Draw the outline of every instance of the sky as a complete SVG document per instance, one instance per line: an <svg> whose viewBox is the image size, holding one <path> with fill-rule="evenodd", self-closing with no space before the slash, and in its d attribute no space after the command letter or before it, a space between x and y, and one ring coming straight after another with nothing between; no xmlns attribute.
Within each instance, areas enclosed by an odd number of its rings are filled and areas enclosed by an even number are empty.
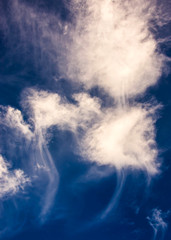
<svg viewBox="0 0 171 240"><path fill-rule="evenodd" d="M168 0L83 0L0 0L0 240L47 240L68 240L72 239L79 240L95 239L102 240L171 240L171 125L171 96L170 68L171 46L170 37L171 21L170 17L171 5Z"/></svg>

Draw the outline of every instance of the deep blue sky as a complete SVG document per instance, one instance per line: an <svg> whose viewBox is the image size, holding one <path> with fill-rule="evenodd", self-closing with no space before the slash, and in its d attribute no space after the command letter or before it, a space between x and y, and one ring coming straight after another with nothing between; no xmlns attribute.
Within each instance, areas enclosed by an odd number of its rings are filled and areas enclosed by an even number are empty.
<svg viewBox="0 0 171 240"><path fill-rule="evenodd" d="M72 151L76 146L74 135L69 130L62 131L52 126L49 130L49 140L48 147L59 173L60 182L54 205L45 223L41 224L38 218L40 207L39 203L41 195L46 187L46 176L43 183L37 183L40 189L38 193L34 185L27 187L22 194L18 193L10 197L6 196L2 198L0 205L0 227L2 239L19 240L46 240L67 240L71 239L78 240L96 239L101 240L136 240L153 239L153 229L150 225L148 219L155 208L161 210L163 219L168 225L164 236L165 240L171 239L171 156L171 84L169 70L170 66L168 62L166 70L155 86L149 88L143 96L137 96L138 102L147 102L153 97L163 106L159 111L159 117L156 123L156 139L159 151L158 161L162 162L160 174L152 178L149 185L146 175L143 171L130 169L124 172L125 182L120 196L115 206L105 219L101 220L97 218L111 200L114 193L117 189L122 177L118 181L115 167L107 166L99 166L95 163L82 160L80 156ZM0 0L0 14L3 20L0 24L0 106L10 106L22 110L22 95L24 90L29 87L56 93L71 101L71 95L80 91L81 87L62 77L59 81L54 81L54 76L60 75L53 61L53 53L49 56L46 51L41 52L39 44L33 47L30 26L27 22L23 23L25 27L24 38L29 40L24 44L21 39L20 27L13 19L11 7L11 0ZM11 134L10 130L2 124L0 134L1 154L14 163L12 168L20 168L27 171L28 164L28 152L33 150L28 148L22 152L22 143L17 141ZM17 2L24 2L37 11L41 11L57 16L64 22L73 22L74 18L62 0L41 0L31 1L23 0ZM90 90L89 93L102 99L104 105L114 105L112 98L98 87ZM170 58L171 54L170 43L167 41L159 44L159 51ZM160 36L169 38L169 24L163 27L158 28L154 34L156 38ZM162 239L162 231L160 227L156 239ZM39 28L34 36L39 43ZM28 118L27 114L23 113L26 122ZM8 144L14 143L9 151ZM92 177L95 172L96 177Z"/></svg>

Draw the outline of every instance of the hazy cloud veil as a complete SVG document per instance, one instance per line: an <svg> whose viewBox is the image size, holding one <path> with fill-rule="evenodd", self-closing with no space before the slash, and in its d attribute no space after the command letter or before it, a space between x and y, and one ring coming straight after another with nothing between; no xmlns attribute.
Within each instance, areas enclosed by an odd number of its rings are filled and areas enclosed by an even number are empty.
<svg viewBox="0 0 171 240"><path fill-rule="evenodd" d="M163 12L163 5L154 0L147 1L143 0L93 0L51 1L52 8L44 1L31 2L23 0L1 0L1 15L0 30L6 43L6 52L0 61L6 66L1 75L2 83L7 82L11 86L20 86L20 92L17 98L17 104L2 104L0 119L1 128L0 137L0 174L1 220L5 219L3 225L0 226L2 237L6 234L14 233L24 221L20 214L26 206L29 210L24 217L42 225L51 217L53 211L58 219L58 191L60 184L61 166L58 170L58 161L66 162L61 156L69 146L63 147L59 139L57 150L51 148L57 134L71 134L72 153L78 161L89 165L88 173L78 178L76 185L83 180L88 182L92 179L100 179L109 174L111 168L116 177L116 186L108 202L90 219L88 224L83 221L89 227L104 221L115 209L119 204L119 200L127 180L128 171L133 175L144 174L144 188L153 176L159 173L161 163L158 158L155 123L158 117L161 106L153 96L145 98L146 91L157 83L166 68L167 57L160 51L159 44L168 40L155 35L156 29L165 25L169 22L167 11ZM157 228L165 229L167 225L161 218L161 210L155 209L151 217L147 218L154 231L154 240L157 235ZM10 210L5 210L6 201L10 206ZM104 168L104 173L97 172L100 167ZM15 219L16 211L18 216L15 221L10 219ZM90 171L96 168L93 172L93 178Z"/></svg>

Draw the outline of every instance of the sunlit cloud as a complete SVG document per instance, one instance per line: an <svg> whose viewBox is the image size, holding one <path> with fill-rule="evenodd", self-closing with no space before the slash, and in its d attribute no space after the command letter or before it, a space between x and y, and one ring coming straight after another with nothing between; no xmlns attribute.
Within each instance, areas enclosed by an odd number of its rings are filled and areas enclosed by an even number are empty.
<svg viewBox="0 0 171 240"><path fill-rule="evenodd" d="M23 117L21 111L18 110L11 107L6 107L8 108L2 107L2 111L3 109L1 116L1 123L9 127L10 127L17 132L18 132L22 135L29 139L31 139L32 135L32 133L30 129L29 130L29 125L24 122Z"/></svg>
<svg viewBox="0 0 171 240"><path fill-rule="evenodd" d="M102 164L107 164L115 166L118 170L125 167L133 167L147 170L150 173L155 173L157 170L157 165L155 162L157 155L157 150L155 142L155 131L154 127L155 115L155 107L149 106L148 107L139 105L135 107L128 107L123 109L118 107L114 109L108 108L103 109L100 105L100 99L91 97L84 93L76 94L73 97L77 103L71 105L67 100L62 98L57 94L41 91L30 90L31 95L27 97L25 103L31 110L31 115L30 117L35 126L35 132L44 131L51 127L56 125L59 129L72 131L75 135L80 147L80 154L82 154L84 158ZM81 128L83 131L81 135L78 133Z"/></svg>
<svg viewBox="0 0 171 240"><path fill-rule="evenodd" d="M91 128L87 131L86 135L83 140L82 144L83 148L83 154L91 160L97 161L100 164L105 164L114 165L118 170L122 168L127 167L138 168L146 170L150 173L154 173L157 171L155 162L157 155L157 149L155 143L155 134L153 118L152 117L147 109L141 107L134 107L122 110L120 109L112 111L113 110L109 110L104 113L102 119L98 122Z"/></svg>
<svg viewBox="0 0 171 240"><path fill-rule="evenodd" d="M4 159L0 154L0 195L1 201L3 197L10 197L23 190L24 190L25 186L27 186L28 185L30 181L29 179L24 173L21 169L11 170L10 169L10 164L6 161Z"/></svg>
<svg viewBox="0 0 171 240"><path fill-rule="evenodd" d="M75 100L76 104L72 104L67 101L65 97L61 97L57 94L44 91L38 91L31 89L29 89L30 94L27 93L26 99L23 99L23 106L29 107L30 111L30 117L33 122L35 126L35 131L38 131L42 129L47 129L54 125L58 126L59 129L76 131L79 125L83 128L87 128L89 123L99 114L100 110L100 99L95 98L91 98L87 93L81 93L73 95L73 100Z"/></svg>
<svg viewBox="0 0 171 240"><path fill-rule="evenodd" d="M162 25L162 18L158 16L159 11L155 1L132 0L128 1L96 0L73 0L69 2L65 1L65 8L69 11L70 20L61 18L58 14L46 11L38 7L34 7L25 0L9 1L10 5L8 9L10 21L2 13L0 27L11 50L10 55L14 56L20 52L24 63L23 76L30 62L41 79L45 79L45 85L37 83L36 87L32 85L28 88L23 89L20 101L20 110L10 106L1 106L0 124L8 129L15 136L12 151L16 152L18 142L21 146L20 151L26 153L27 157L26 161L21 160L21 166L25 167L28 178L24 174L23 170L10 171L4 159L0 157L0 173L2 177L2 195L14 194L30 180L39 197L39 204L40 211L37 217L41 223L45 222L50 214L55 202L60 182L60 177L56 163L59 159L54 159L49 146L54 133L58 131L69 131L74 138L75 147L72 152L84 162L93 163L97 166L108 166L115 170L117 175L116 190L109 203L97 217L102 220L113 210L121 194L126 180L125 176L128 169L132 169L132 174L138 171L143 172L151 177L159 172L160 164L158 158L155 123L157 119L157 112L161 104L137 101L139 96L143 96L148 89L157 83L163 71L166 59L159 50L158 44L162 40L156 38L152 31L153 24L151 19L156 20L156 24ZM49 90L49 82L56 84L59 79L65 79L72 85L77 85L77 93L71 88L70 100L63 92L59 94L58 89ZM152 217L147 219L157 235L158 228L166 229L165 222L162 222L161 212L155 209ZM103 104L106 100L99 94L91 95L93 87L97 87L99 91L104 93L113 100L113 105ZM13 37L10 36L13 26L15 30ZM23 137L26 143L22 145ZM5 151L1 145L1 152ZM168 21L166 15L164 22Z"/></svg>
<svg viewBox="0 0 171 240"><path fill-rule="evenodd" d="M155 14L155 7L154 2L150 1L147 2L143 1L92 1L86 1L85 5L82 5L81 1L71 1L72 12L74 11L76 19L72 28L69 25L68 34L70 41L70 46L67 50L67 69L62 67L63 72L73 81L82 82L88 89L94 86L99 86L104 89L118 101L125 102L125 98L134 96L143 92L150 86L156 83L161 74L164 57L158 51L158 47L157 43L149 29L149 23Z"/></svg>

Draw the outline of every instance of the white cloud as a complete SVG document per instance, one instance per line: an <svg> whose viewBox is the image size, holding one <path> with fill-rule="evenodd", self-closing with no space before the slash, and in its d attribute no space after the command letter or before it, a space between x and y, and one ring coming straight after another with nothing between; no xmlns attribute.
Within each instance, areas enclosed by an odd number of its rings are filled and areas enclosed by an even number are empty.
<svg viewBox="0 0 171 240"><path fill-rule="evenodd" d="M155 134L152 115L150 117L148 110L139 106L123 110L119 109L111 110L113 109L107 111L101 116L101 120L95 124L92 128L88 129L81 143L82 153L83 155L93 161L95 161L100 164L107 164L112 165L119 169L126 167L145 169L150 173L156 173L157 167L155 161L157 155L157 151L155 143Z"/></svg>
<svg viewBox="0 0 171 240"><path fill-rule="evenodd" d="M61 74L67 78L78 83L83 83L86 92L73 95L77 103L73 104L69 103L64 97L61 97L57 94L46 91L38 91L30 89L25 97L23 94L22 104L30 117L29 121L33 123L36 131L32 133L28 124L24 123L20 112L9 107L6 117L8 125L18 129L24 134L34 138L34 134L39 134L43 138L40 142L44 142L46 130L52 126L56 126L62 130L66 129L72 131L75 135L78 141L79 150L83 157L99 164L109 164L113 165L118 169L129 167L140 169L145 169L150 173L155 173L157 170L157 165L155 161L157 154L157 150L155 144L154 111L137 104L129 105L129 98L144 92L148 87L156 83L161 73L164 57L157 52L157 43L149 29L149 23L155 15L156 6L154 1L131 1L87 0L83 5L81 0L72 0L67 7L72 13L73 21L69 23L67 21L62 22L59 16L52 15L47 12L40 11L20 1L15 1L11 7L11 15L15 23L19 26L21 38L26 45L33 44L35 52L40 50L44 57L48 56L52 63L56 65L56 72L58 68ZM86 91L96 85L103 89L116 100L116 106L113 108L102 108L100 100L89 96ZM82 135L78 133L80 128L83 130ZM27 40L28 35L33 37ZM43 67L47 64L42 62ZM149 114L150 111L154 113Z"/></svg>
<svg viewBox="0 0 171 240"><path fill-rule="evenodd" d="M90 88L97 85L103 88L111 95L119 101L126 96L129 97L134 96L145 91L150 86L156 83L161 73L163 56L157 53L157 43L149 30L148 23L154 15L155 9L155 4L151 1L119 1L121 0L111 1L106 0L100 1L96 0L92 1L87 0L84 6L81 5L81 1L72 1L71 5L72 7L71 11L75 12L76 22L74 27L69 26L68 33L70 40L70 46L66 55L67 65L61 65L61 70L67 75L65 76L75 81L84 83L87 88Z"/></svg>
<svg viewBox="0 0 171 240"><path fill-rule="evenodd" d="M155 107L145 106L138 105L133 107L120 108L120 106L113 108L102 108L100 100L97 98L93 98L85 93L81 93L72 95L76 102L75 104L69 103L66 99L61 97L57 94L44 91L37 91L32 89L28 89L27 96L23 101L23 105L25 110L29 109L29 121L35 125L35 132L31 132L28 125L24 122L20 111L8 108L6 116L7 123L15 129L19 129L23 134L31 136L41 142L38 144L44 144L47 130L52 126L57 126L58 129L72 131L75 135L78 145L77 150L85 159L106 165L108 164L114 166L119 170L126 167L129 167L137 169L143 169L152 174L156 173L158 167L156 162L157 152L155 141L155 131L154 127L155 115ZM82 129L81 134L80 133L79 129Z"/></svg>
<svg viewBox="0 0 171 240"><path fill-rule="evenodd" d="M35 66L39 66L42 72L50 73L50 68L55 72L57 77L59 73L66 78L79 83L83 83L85 87L89 89L96 85L101 87L118 101L125 101L125 98L135 96L145 91L150 86L156 83L161 74L164 60L164 56L158 52L158 42L150 31L154 18L160 24L162 18L158 16L159 11L154 0L147 1L141 0L137 1L103 0L86 0L83 5L82 0L72 0L67 6L73 17L71 22L63 21L57 16L41 11L17 0L11 4L11 13L12 21L19 27L20 37L22 41L20 42L21 48L27 49L30 44L34 47L34 56ZM5 33L10 32L8 28ZM43 58L39 58L40 54Z"/></svg>
<svg viewBox="0 0 171 240"><path fill-rule="evenodd" d="M100 112L100 106L99 102L97 98L91 98L87 93L81 93L73 95L73 99L78 103L74 104L69 103L66 99L61 97L57 94L44 91L38 91L31 89L29 89L30 95L28 95L26 99L22 99L24 103L25 101L25 105L29 105L29 109L31 109L32 121L34 122L36 130L46 129L56 124L60 129L66 129L74 131L79 127L86 128L90 123L95 116Z"/></svg>
<svg viewBox="0 0 171 240"><path fill-rule="evenodd" d="M17 131L18 131L23 135L29 139L31 139L32 135L32 133L30 129L30 126L24 122L22 114L18 109L15 109L9 106L10 107L5 108L6 112L3 119L3 124L7 125L7 126L12 128Z"/></svg>
<svg viewBox="0 0 171 240"><path fill-rule="evenodd" d="M74 104L68 103L66 99L62 98L57 94L44 91L38 91L29 89L30 94L24 101L31 111L31 120L35 125L35 132L40 134L43 129L44 138L45 137L47 129L52 126L56 126L62 130L71 130L75 135L78 143L79 153L86 159L97 162L99 164L107 164L112 165L119 169L126 167L130 167L138 169L143 169L152 174L157 173L157 165L156 160L157 154L157 150L155 142L155 131L154 127L155 111L154 107L144 106L138 105L134 107L126 107L123 109L119 107L113 108L102 108L99 98L91 98L88 94L82 93L73 95L73 97L77 102ZM79 130L79 129L83 130L81 136Z"/></svg>
<svg viewBox="0 0 171 240"><path fill-rule="evenodd" d="M163 211L161 210L156 208L154 209L153 209L151 217L147 217L148 220L150 225L152 226L154 233L154 238L153 238L154 240L157 238L155 237L160 237L160 239L163 239L164 237L164 235L168 225L166 221L165 223L165 219L168 215L168 213L161 212Z"/></svg>
<svg viewBox="0 0 171 240"><path fill-rule="evenodd" d="M47 87L52 73L55 80L61 77L77 83L84 92L73 95L74 104L57 94L46 91L31 89L23 93L22 106L28 117L30 125L25 122L22 113L18 110L11 107L4 108L6 113L1 119L1 123L15 130L16 141L20 140L20 136L26 136L29 143L29 153L30 161L28 170L30 179L38 179L38 186L47 181L40 198L41 209L40 218L44 220L52 207L58 189L59 177L54 160L49 152L46 138L47 130L54 125L61 130L69 130L74 134L78 144L75 150L86 160L95 162L100 165L110 165L116 167L117 173L122 173L122 169L129 168L145 170L151 175L156 173L158 169L157 159L157 148L155 142L155 108L136 103L133 98L157 82L162 70L164 58L158 51L158 44L150 30L149 23L155 15L155 0L146 1L142 0L84 0L72 0L67 3L70 12L71 22L63 21L56 15L35 7L34 9L23 0L10 1L9 11L10 15L10 21L3 15L1 27L4 31L5 37L10 39L8 43L11 47L11 55L21 51L25 61L30 63L30 58L38 74L43 73L43 79L47 79ZM0 160L0 197L9 194L14 194L29 181L21 170L10 171L1 155ZM113 107L103 107L99 98L90 96L87 92L96 85L113 98L115 103ZM165 229L166 225L159 210L155 210L149 221L155 231L159 228ZM103 217L112 209L121 192L124 177L118 179L118 186L111 202L104 212ZM11 27L14 27L15 31L19 35L11 37ZM32 49L31 53L27 54Z"/></svg>
<svg viewBox="0 0 171 240"><path fill-rule="evenodd" d="M7 197L15 194L19 191L24 189L24 188L30 181L28 177L26 177L23 171L19 169L13 170L9 170L9 164L5 161L1 155L0 156L0 198L4 197L5 196Z"/></svg>

